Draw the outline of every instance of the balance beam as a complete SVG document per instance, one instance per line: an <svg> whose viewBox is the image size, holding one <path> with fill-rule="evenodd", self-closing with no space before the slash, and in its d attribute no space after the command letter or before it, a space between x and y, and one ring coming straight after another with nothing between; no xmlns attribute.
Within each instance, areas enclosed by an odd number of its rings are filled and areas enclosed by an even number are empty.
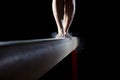
<svg viewBox="0 0 120 80"><path fill-rule="evenodd" d="M42 39L28 40L10 41L0 42L0 80L37 80L43 75L46 73L58 63L74 50L76 49L78 45L78 41L79 41L76 37L72 37L72 39L54 39L56 38Z"/></svg>

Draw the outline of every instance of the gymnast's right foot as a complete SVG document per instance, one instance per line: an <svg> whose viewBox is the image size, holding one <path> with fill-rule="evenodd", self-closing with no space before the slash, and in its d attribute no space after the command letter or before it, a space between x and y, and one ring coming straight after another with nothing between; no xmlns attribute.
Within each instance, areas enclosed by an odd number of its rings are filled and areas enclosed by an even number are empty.
<svg viewBox="0 0 120 80"><path fill-rule="evenodd" d="M67 34L64 34L65 38L73 39L72 38L72 37L69 33L65 33Z"/></svg>

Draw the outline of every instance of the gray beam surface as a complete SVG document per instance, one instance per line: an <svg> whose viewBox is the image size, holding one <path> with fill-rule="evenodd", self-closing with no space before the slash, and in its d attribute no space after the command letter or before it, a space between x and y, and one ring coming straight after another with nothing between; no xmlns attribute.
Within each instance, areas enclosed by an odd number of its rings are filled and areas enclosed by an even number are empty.
<svg viewBox="0 0 120 80"><path fill-rule="evenodd" d="M46 73L58 63L74 50L77 48L78 43L78 39L76 37L72 37L72 39L57 39L53 38L47 39L42 39L28 40L14 41L0 42L0 80L36 80Z"/></svg>

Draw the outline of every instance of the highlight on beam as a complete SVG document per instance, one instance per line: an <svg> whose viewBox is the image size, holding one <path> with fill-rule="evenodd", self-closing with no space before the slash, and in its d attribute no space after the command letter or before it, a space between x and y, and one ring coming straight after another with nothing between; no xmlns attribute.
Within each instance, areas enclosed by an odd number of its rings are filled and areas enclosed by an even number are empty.
<svg viewBox="0 0 120 80"><path fill-rule="evenodd" d="M36 80L46 73L58 63L68 55L74 50L77 48L79 40L75 37L72 37L72 39L57 39L53 38L45 39L25 40L15 41L10 41L0 42L0 80Z"/></svg>

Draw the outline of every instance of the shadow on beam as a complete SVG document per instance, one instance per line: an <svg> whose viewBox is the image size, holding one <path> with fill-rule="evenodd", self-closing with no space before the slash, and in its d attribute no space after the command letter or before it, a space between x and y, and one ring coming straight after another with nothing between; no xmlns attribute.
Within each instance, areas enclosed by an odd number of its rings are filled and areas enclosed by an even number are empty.
<svg viewBox="0 0 120 80"><path fill-rule="evenodd" d="M74 50L75 50L78 44L78 39L76 37L72 37L72 39L53 39L55 38L45 39L30 40L20 41L16 41L0 42L0 80L36 80L46 73L59 62L63 59Z"/></svg>

